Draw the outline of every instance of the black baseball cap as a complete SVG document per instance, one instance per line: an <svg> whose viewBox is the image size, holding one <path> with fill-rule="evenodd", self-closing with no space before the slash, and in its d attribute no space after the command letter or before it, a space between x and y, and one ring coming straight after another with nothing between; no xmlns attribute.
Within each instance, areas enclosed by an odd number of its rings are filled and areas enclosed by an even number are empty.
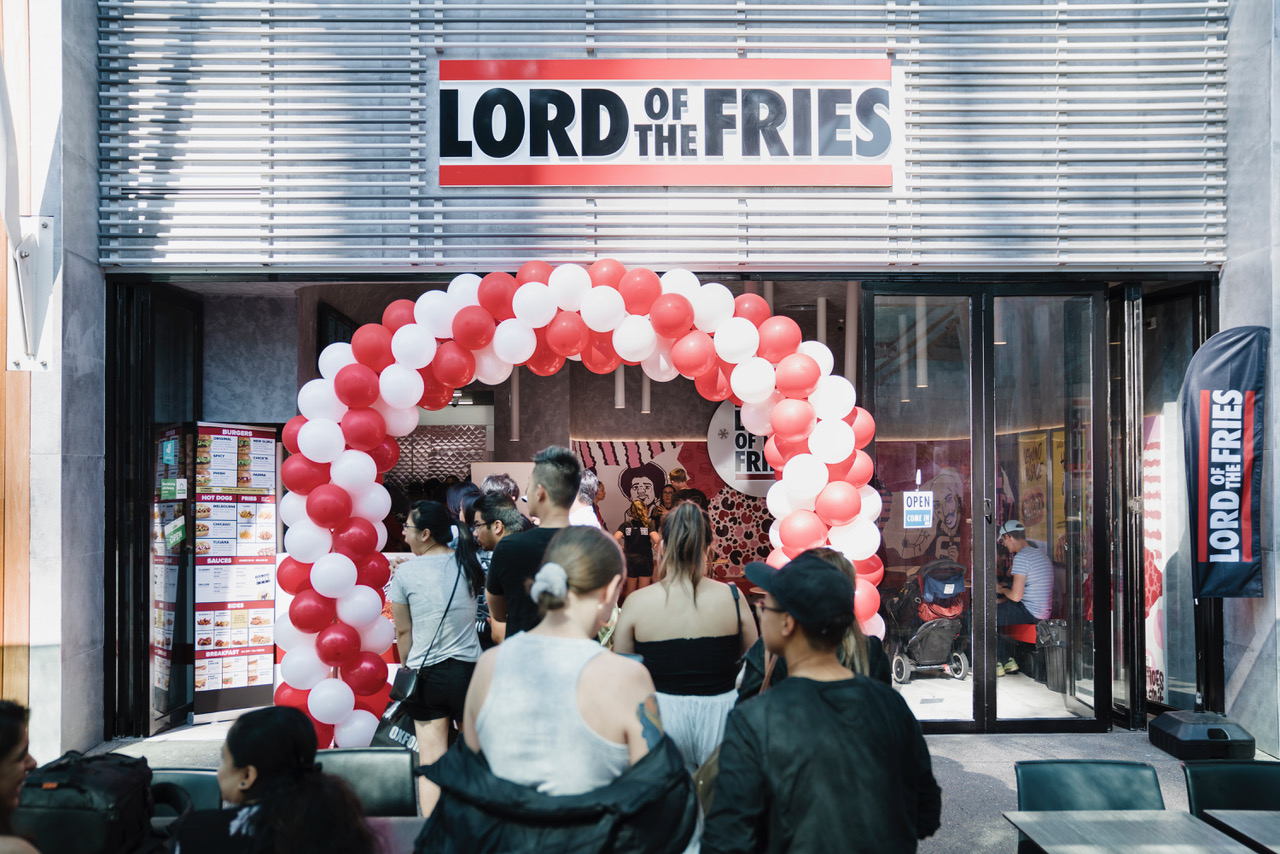
<svg viewBox="0 0 1280 854"><path fill-rule="evenodd" d="M772 595L779 605L803 626L827 624L842 619L854 620L855 586L842 571L816 556L803 554L777 570L762 562L751 562L744 568L745 575L753 583Z"/></svg>

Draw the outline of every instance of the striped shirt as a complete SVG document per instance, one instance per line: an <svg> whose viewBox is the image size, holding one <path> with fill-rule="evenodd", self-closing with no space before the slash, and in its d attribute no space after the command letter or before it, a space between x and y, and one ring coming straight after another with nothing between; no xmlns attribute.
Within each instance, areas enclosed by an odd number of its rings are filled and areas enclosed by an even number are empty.
<svg viewBox="0 0 1280 854"><path fill-rule="evenodd" d="M1038 619L1046 619L1050 616L1053 591L1054 573L1053 566L1045 551L1029 544L1014 556L1011 569L1012 575L1025 575L1025 586L1021 601L1030 613Z"/></svg>

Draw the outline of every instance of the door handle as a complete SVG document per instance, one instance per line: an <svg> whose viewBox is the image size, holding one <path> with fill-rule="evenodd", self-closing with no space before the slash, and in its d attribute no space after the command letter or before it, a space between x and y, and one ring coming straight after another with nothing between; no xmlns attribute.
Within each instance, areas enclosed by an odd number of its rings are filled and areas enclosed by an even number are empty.
<svg viewBox="0 0 1280 854"><path fill-rule="evenodd" d="M991 499L984 499L984 504L985 520L987 524L992 524L994 520L993 517L993 508Z"/></svg>

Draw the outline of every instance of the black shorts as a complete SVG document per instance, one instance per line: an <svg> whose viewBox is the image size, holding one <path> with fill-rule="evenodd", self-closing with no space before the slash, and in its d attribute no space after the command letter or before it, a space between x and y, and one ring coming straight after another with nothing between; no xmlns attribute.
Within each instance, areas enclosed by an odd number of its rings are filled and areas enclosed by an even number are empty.
<svg viewBox="0 0 1280 854"><path fill-rule="evenodd" d="M462 721L466 695L476 662L448 659L437 664L421 668L418 672L417 688L414 697L402 706L413 721L429 721L447 717L457 721Z"/></svg>

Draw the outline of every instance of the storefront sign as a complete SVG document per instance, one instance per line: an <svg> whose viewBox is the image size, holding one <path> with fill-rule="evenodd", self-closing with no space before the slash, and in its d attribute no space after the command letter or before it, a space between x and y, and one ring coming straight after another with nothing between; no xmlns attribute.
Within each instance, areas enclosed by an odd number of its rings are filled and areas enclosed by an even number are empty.
<svg viewBox="0 0 1280 854"><path fill-rule="evenodd" d="M929 491L914 491L903 494L903 528L933 528L933 493Z"/></svg>
<svg viewBox="0 0 1280 854"><path fill-rule="evenodd" d="M1206 597L1262 597L1262 545L1259 532L1266 359L1270 331L1265 327L1237 327L1212 336L1193 356L1185 377L1181 397L1189 504L1191 511L1191 539L1194 595Z"/></svg>
<svg viewBox="0 0 1280 854"><path fill-rule="evenodd" d="M766 438L752 433L742 425L739 408L730 401L725 401L718 407L711 420L708 430L707 451L716 472L729 487L747 494L763 498L776 480L776 474L765 458L764 449Z"/></svg>
<svg viewBox="0 0 1280 854"><path fill-rule="evenodd" d="M883 57L864 59L685 59L440 61L440 186L893 186L894 130L890 59Z"/></svg>

